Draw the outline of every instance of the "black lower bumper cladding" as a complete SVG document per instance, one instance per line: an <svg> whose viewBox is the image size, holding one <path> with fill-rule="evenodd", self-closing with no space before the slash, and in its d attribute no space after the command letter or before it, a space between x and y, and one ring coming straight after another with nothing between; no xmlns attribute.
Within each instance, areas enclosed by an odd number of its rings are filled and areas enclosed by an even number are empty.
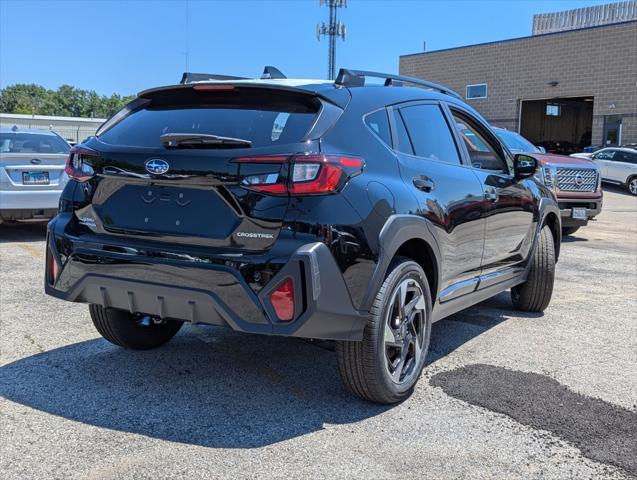
<svg viewBox="0 0 637 480"><path fill-rule="evenodd" d="M226 325L237 331L334 340L361 340L367 316L355 310L340 271L329 249L322 243L307 244L296 250L288 261L257 295L236 270L223 265L204 265L194 262L162 260L96 248L94 244L88 249L81 240L65 234L56 217L49 225L47 240L47 265L57 264L59 272L54 280L47 270L45 289L47 294L68 301L98 304L106 308L116 308L163 318L215 325ZM269 299L270 293L286 278L293 279L295 290L295 318L286 322L279 322ZM57 250L60 244L66 245L68 255L63 255Z"/></svg>

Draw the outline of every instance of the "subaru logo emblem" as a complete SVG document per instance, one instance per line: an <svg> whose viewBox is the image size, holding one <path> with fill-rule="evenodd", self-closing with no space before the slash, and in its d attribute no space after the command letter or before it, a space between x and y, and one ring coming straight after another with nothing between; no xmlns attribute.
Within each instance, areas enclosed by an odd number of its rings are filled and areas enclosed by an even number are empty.
<svg viewBox="0 0 637 480"><path fill-rule="evenodd" d="M164 160L155 158L150 160L146 161L145 166L146 170L151 174L160 175L165 174L169 169L169 164Z"/></svg>

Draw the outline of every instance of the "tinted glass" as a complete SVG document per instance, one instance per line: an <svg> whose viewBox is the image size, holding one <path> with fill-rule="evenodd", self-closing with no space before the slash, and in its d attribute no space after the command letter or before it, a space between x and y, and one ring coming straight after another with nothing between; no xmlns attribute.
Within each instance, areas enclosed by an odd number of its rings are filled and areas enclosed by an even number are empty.
<svg viewBox="0 0 637 480"><path fill-rule="evenodd" d="M403 120L398 110L394 110L394 115L397 138L398 144L398 151L412 155L414 154L413 148Z"/></svg>
<svg viewBox="0 0 637 480"><path fill-rule="evenodd" d="M403 117L416 154L418 156L433 160L456 164L460 164L460 158L450 130L442 111L438 105L418 105L401 109L401 113Z"/></svg>
<svg viewBox="0 0 637 480"><path fill-rule="evenodd" d="M613 157L613 161L635 164L637 163L637 153L628 152L620 151L616 151Z"/></svg>
<svg viewBox="0 0 637 480"><path fill-rule="evenodd" d="M66 142L56 135L29 133L16 133L10 132L8 133L0 133L0 153L18 153L65 154L69 153L70 147Z"/></svg>
<svg viewBox="0 0 637 480"><path fill-rule="evenodd" d="M470 157L472 165L476 168L504 173L508 172L505 161L495 149L490 144L476 126L462 116L454 113L454 118Z"/></svg>
<svg viewBox="0 0 637 480"><path fill-rule="evenodd" d="M510 131L500 130L496 130L497 135L510 151L515 152L532 152L537 153L541 151L530 142L520 135L514 132Z"/></svg>
<svg viewBox="0 0 637 480"><path fill-rule="evenodd" d="M365 122L372 131L382 139L384 143L391 147L392 143L389 123L387 113L385 109L383 109L368 115L365 118Z"/></svg>
<svg viewBox="0 0 637 480"><path fill-rule="evenodd" d="M305 96L265 92L261 89L249 89L225 92L201 93L187 89L182 92L164 94L147 105L124 118L98 137L106 143L119 145L153 147L162 147L160 136L167 133L208 134L247 140L252 142L252 147L260 147L300 142L311 127L316 117L320 105L316 99Z"/></svg>

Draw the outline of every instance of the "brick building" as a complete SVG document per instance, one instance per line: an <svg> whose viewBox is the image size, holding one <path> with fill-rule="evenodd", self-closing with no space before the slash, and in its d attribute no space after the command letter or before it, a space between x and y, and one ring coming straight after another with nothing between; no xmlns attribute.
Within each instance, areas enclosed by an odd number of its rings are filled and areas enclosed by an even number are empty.
<svg viewBox="0 0 637 480"><path fill-rule="evenodd" d="M400 56L400 73L443 84L457 91L492 124L519 132L534 143L545 145L549 150L569 153L590 145L611 145L637 143L637 1L633 1L533 16L533 36L449 49Z"/></svg>

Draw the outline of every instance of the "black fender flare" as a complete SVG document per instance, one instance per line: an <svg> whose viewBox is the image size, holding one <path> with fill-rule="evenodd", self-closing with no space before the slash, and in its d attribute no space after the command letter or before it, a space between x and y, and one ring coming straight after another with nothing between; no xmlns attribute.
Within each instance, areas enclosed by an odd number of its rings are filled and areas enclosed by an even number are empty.
<svg viewBox="0 0 637 480"><path fill-rule="evenodd" d="M377 264L361 303L361 310L370 311L374 298L385 278L391 261L400 247L406 242L413 239L424 241L428 246L432 253L436 278L436 285L440 285L440 261L441 255L438 243L427 220L421 216L405 214L397 214L389 216L379 234L379 251ZM436 291L433 297L436 298L438 292Z"/></svg>

